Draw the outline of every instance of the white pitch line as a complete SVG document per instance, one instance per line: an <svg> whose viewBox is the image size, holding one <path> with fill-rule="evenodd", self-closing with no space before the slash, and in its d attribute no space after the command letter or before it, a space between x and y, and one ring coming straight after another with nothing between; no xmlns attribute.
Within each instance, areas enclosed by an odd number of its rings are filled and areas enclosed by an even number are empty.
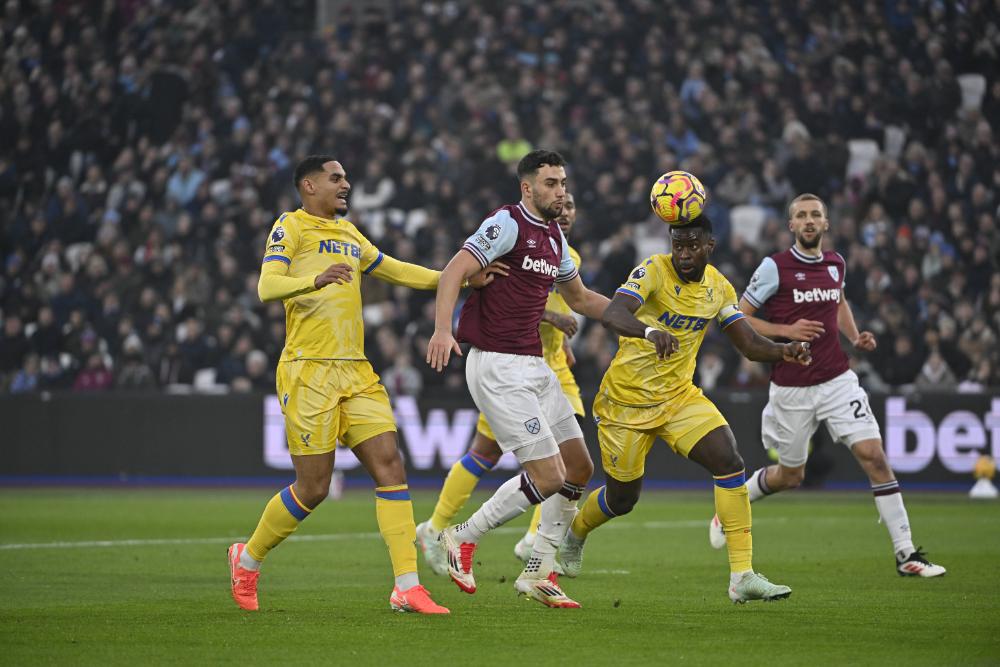
<svg viewBox="0 0 1000 667"><path fill-rule="evenodd" d="M43 549L103 548L184 545L231 544L242 536L224 536L222 537L139 539L72 541L65 541L38 543L0 543L0 551ZM679 520L675 521L616 522L606 524L605 528L632 529L650 529L654 530L669 529L707 528L708 520ZM292 535L287 540L301 542L321 542L357 539L378 539L382 536L377 532ZM524 527L501 527L491 532L504 534L523 533Z"/></svg>

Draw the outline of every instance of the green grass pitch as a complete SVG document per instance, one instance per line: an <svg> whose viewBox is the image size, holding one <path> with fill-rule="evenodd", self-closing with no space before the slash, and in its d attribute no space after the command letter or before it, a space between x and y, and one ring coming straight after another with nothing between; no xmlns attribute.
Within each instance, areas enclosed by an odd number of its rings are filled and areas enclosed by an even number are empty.
<svg viewBox="0 0 1000 667"><path fill-rule="evenodd" d="M515 596L512 583L520 569L511 548L528 521L525 517L487 537L477 555L478 592L470 597L420 564L423 582L452 612L450 618L392 614L387 602L392 580L387 553L377 532L372 493L357 491L319 508L294 537L271 554L261 576L261 612L240 612L229 596L226 545L251 531L270 493L266 490L87 490L0 489L0 664L133 664L536 665L724 664L937 665L1000 664L1000 503L969 500L959 495L909 493L906 499L918 544L950 572L936 580L902 579L894 573L888 539L868 493L793 493L754 504L754 568L795 591L788 601L735 606L726 598L727 556L708 547L707 522L712 513L711 493L647 492L634 512L593 533L587 547L584 575L562 581L568 593L583 604L582 610L551 610ZM414 495L418 521L429 514L435 495L424 491ZM486 498L477 493L467 511Z"/></svg>

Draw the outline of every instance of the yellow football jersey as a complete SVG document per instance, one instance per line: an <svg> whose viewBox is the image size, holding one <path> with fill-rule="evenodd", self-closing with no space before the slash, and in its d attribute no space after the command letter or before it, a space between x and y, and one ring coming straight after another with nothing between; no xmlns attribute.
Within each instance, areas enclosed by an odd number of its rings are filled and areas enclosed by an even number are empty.
<svg viewBox="0 0 1000 667"><path fill-rule="evenodd" d="M347 219L330 220L308 214L302 209L281 214L269 234L263 261L266 271L271 261L285 266L287 277L302 279L302 288L296 295L284 299L286 314L286 339L280 361L302 359L365 359L360 278L362 273L371 273L383 260L383 254ZM313 282L316 276L335 263L346 263L355 269L354 278L347 283L329 285L316 291Z"/></svg>
<svg viewBox="0 0 1000 667"><path fill-rule="evenodd" d="M738 301L734 288L718 270L708 264L701 282L691 283L684 280L675 272L670 255L653 255L633 270L628 279L617 291L638 299L641 305L634 315L648 326L667 330L679 340L679 350L662 361L656 354L655 345L646 339L619 337L619 350L604 376L600 391L614 402L636 406L662 404L691 387L698 352L710 320L714 318L724 328L744 317L738 307Z"/></svg>
<svg viewBox="0 0 1000 667"><path fill-rule="evenodd" d="M569 368L565 351L563 347L565 335L561 330L546 322L542 322L540 326L540 334L543 347L543 356L547 364L556 372ZM561 295L553 285L546 302L546 310L562 314L572 315L572 311ZM579 253L570 246L569 251L571 257L578 268L582 265Z"/></svg>

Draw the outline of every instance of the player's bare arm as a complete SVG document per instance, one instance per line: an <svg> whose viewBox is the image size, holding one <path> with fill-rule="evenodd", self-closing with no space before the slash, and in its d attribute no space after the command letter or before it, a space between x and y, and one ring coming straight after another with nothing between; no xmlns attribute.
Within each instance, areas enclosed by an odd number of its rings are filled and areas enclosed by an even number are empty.
<svg viewBox="0 0 1000 667"><path fill-rule="evenodd" d="M781 361L796 363L803 365L809 365L812 361L809 342L795 341L788 343L777 343L757 333L744 317L727 326L725 331L730 340L743 356L752 361L765 362L771 363Z"/></svg>
<svg viewBox="0 0 1000 667"><path fill-rule="evenodd" d="M453 335L452 326L452 317L462 283L482 270L480 263L469 251L463 249L458 251L441 273L438 285L435 303L435 330L429 342L425 361L440 373L447 365L452 352L462 357L461 350Z"/></svg>
<svg viewBox="0 0 1000 667"><path fill-rule="evenodd" d="M873 333L869 331L859 332L850 307L846 299L846 295L841 290L841 297L838 306L837 318L839 331L847 338L856 349L867 352L873 351L877 346L877 342Z"/></svg>
<svg viewBox="0 0 1000 667"><path fill-rule="evenodd" d="M557 288L569 307L574 311L592 319L600 320L610 301L607 297L585 287L578 274L571 280L564 282L556 283Z"/></svg>
<svg viewBox="0 0 1000 667"><path fill-rule="evenodd" d="M739 303L740 309L746 317L751 327L759 334L768 338L782 338L794 341L813 341L825 332L822 322L804 319L800 319L791 324L777 324L754 316L757 308L744 296Z"/></svg>
<svg viewBox="0 0 1000 667"><path fill-rule="evenodd" d="M669 332L648 326L633 315L641 305L638 299L626 294L616 293L604 313L602 319L604 326L623 336L647 339L654 343L657 355L662 359L667 358L679 349L679 340Z"/></svg>
<svg viewBox="0 0 1000 667"><path fill-rule="evenodd" d="M575 317L547 310L543 312L542 321L550 324L564 333L568 337L572 337L578 331L578 323Z"/></svg>

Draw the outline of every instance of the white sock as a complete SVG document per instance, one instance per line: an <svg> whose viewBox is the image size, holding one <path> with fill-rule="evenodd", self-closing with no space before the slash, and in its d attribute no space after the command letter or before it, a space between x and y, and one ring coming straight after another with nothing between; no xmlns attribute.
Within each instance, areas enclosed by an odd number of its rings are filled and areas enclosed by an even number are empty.
<svg viewBox="0 0 1000 667"><path fill-rule="evenodd" d="M749 573L753 573L752 569L744 571L738 572L730 572L730 586L733 586L741 580L745 575Z"/></svg>
<svg viewBox="0 0 1000 667"><path fill-rule="evenodd" d="M766 474L767 467L762 467L754 472L746 484L748 490L749 502L753 502L774 492L766 484Z"/></svg>
<svg viewBox="0 0 1000 667"><path fill-rule="evenodd" d="M541 502L542 498L526 473L526 471L507 481L464 523L456 529L456 538L461 542L477 543L484 534L521 514L534 504Z"/></svg>
<svg viewBox="0 0 1000 667"><path fill-rule="evenodd" d="M560 491L546 499L541 506L541 519L533 545L532 555L525 568L525 573L532 576L547 577L554 567L554 556L577 512L577 501L582 494L583 487L567 482Z"/></svg>
<svg viewBox="0 0 1000 667"><path fill-rule="evenodd" d="M400 592L408 590L414 586L419 585L419 578L417 572L411 572L409 573L405 573L395 577L395 586Z"/></svg>
<svg viewBox="0 0 1000 667"><path fill-rule="evenodd" d="M898 560L905 560L914 550L908 517L899 488L898 482L894 480L883 484L873 485L874 500L882 522L889 532L895 554Z"/></svg>
<svg viewBox="0 0 1000 667"><path fill-rule="evenodd" d="M261 565L261 561L254 560L245 547L239 556L239 565L243 568L252 571L258 571Z"/></svg>

